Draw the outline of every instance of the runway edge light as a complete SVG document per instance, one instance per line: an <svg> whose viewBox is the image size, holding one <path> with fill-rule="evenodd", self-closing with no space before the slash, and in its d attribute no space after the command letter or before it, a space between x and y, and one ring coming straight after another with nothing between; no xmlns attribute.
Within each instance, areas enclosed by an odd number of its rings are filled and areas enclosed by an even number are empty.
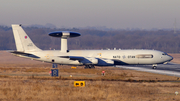
<svg viewBox="0 0 180 101"><path fill-rule="evenodd" d="M85 87L85 81L74 81L74 87Z"/></svg>

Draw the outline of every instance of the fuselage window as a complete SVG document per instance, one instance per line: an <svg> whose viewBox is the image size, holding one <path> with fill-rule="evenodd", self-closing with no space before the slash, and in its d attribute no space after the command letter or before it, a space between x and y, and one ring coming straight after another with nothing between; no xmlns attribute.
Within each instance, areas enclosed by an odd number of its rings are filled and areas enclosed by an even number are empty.
<svg viewBox="0 0 180 101"><path fill-rule="evenodd" d="M137 57L135 58L153 58L153 55L151 54L140 54L135 56Z"/></svg>

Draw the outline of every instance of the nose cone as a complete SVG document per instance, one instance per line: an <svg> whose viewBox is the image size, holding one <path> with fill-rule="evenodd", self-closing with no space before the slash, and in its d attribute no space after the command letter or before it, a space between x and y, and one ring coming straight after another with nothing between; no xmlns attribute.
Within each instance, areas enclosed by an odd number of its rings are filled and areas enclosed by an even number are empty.
<svg viewBox="0 0 180 101"><path fill-rule="evenodd" d="M169 58L168 56L169 60L169 61L173 60L173 57L169 55L168 54Z"/></svg>

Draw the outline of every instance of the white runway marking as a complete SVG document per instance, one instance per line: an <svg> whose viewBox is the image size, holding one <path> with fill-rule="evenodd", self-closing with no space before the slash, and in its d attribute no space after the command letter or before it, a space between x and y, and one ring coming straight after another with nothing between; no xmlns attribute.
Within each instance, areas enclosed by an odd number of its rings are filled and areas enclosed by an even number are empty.
<svg viewBox="0 0 180 101"><path fill-rule="evenodd" d="M170 71L167 67L167 69L162 68L164 69L152 69L148 67L144 66L143 67L131 66L117 66L115 67L126 69L134 70L148 72L160 74L163 74L173 76L180 77L180 72L176 71L177 69L170 68ZM171 66L173 66L172 64ZM160 68L159 66L158 68Z"/></svg>

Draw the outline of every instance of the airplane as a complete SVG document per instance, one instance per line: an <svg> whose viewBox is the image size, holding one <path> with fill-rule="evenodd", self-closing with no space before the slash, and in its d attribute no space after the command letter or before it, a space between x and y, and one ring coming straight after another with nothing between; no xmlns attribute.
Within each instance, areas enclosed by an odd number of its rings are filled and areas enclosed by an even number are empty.
<svg viewBox="0 0 180 101"><path fill-rule="evenodd" d="M106 66L127 65L152 65L152 69L156 69L157 68L157 64L161 64L169 62L173 59L173 57L164 52L156 50L147 50L139 49L129 50L131 49L125 50L68 50L67 43L67 38L77 37L81 35L80 34L76 32L64 31L53 32L49 33L49 36L62 38L61 39L61 50L42 50L37 47L31 40L30 38L23 29L21 25L17 24L12 24L12 28L15 41L16 47L17 50L11 51L12 54L20 57L29 58L33 60L36 60L44 62L59 64L64 65L84 65L85 67L84 66L85 69L90 68L95 68L95 66Z"/></svg>

